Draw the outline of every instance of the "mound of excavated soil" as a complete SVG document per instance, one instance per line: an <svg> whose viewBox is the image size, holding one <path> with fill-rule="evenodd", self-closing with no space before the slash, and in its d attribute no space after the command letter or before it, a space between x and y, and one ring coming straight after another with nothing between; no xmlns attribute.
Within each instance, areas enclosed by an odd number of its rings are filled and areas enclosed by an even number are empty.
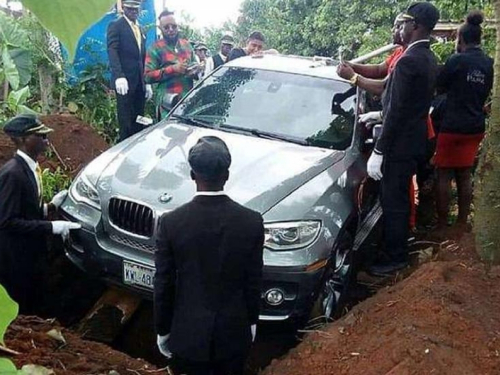
<svg viewBox="0 0 500 375"><path fill-rule="evenodd" d="M301 344L282 359L274 361L263 373L267 375L346 374L392 374L396 375L417 374L500 374L500 267L487 268L476 258L471 235L460 241L460 247L450 245L440 253L437 260L423 265L407 279L383 290L354 308L346 317L328 326L325 330L309 334Z"/></svg>
<svg viewBox="0 0 500 375"><path fill-rule="evenodd" d="M43 320L37 317L25 316L19 316L10 326L6 334L5 341L7 347L21 354L10 357L18 368L30 363L43 366L53 370L57 374L71 375L90 374L109 374L130 375L165 374L166 371L158 370L153 366L142 360L132 358L122 353L116 351L103 344L83 340L78 336L70 331L62 328L56 323L51 320ZM51 337L46 333L54 329L59 330L65 342L60 341Z"/></svg>
<svg viewBox="0 0 500 375"><path fill-rule="evenodd" d="M101 136L89 125L71 115L51 115L42 117L42 121L48 126L55 130L48 136L55 150L49 148L48 152L49 158L44 157L40 157L41 167L54 169L58 166L72 176L76 175L80 169L108 148L109 146ZM15 151L14 145L8 137L0 130L0 166L2 165L12 157Z"/></svg>

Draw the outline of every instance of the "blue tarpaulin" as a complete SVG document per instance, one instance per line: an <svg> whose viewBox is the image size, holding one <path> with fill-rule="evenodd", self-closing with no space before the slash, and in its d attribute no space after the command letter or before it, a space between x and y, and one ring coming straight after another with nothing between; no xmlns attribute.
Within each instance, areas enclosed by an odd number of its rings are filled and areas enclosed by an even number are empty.
<svg viewBox="0 0 500 375"><path fill-rule="evenodd" d="M108 63L106 40L106 34L108 25L119 17L116 6L96 23L84 32L79 41L73 65L68 75L74 79L79 76L82 71L85 70L87 66L98 63L107 65ZM154 0L143 0L141 8L141 13L139 19L139 23L146 33L146 49L156 40L156 16Z"/></svg>

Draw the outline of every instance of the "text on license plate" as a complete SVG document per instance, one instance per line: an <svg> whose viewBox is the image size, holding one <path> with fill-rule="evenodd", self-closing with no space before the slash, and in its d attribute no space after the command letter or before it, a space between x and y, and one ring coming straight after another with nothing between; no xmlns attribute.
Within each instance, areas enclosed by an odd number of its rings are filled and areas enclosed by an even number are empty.
<svg viewBox="0 0 500 375"><path fill-rule="evenodd" d="M153 287L155 269L138 264L130 262L124 261L123 264L123 280L125 284L131 285L135 285L144 287L152 289Z"/></svg>

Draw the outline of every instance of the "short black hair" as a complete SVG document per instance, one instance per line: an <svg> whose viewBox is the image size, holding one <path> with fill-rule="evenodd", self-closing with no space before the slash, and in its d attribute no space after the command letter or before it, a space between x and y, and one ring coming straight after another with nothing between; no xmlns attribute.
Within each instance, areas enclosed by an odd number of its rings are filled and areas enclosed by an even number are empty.
<svg viewBox="0 0 500 375"><path fill-rule="evenodd" d="M484 20L483 12L477 10L475 11L471 11L466 18L465 22L459 29L459 34L465 44L480 44L482 36L482 29L481 25Z"/></svg>
<svg viewBox="0 0 500 375"><path fill-rule="evenodd" d="M261 32L257 31L254 31L249 35L248 39L251 40L258 40L264 43L265 42L265 38L263 34Z"/></svg>
<svg viewBox="0 0 500 375"><path fill-rule="evenodd" d="M174 12L167 9L166 9L162 11L158 17L158 20L161 20L162 17L170 16L174 15Z"/></svg>

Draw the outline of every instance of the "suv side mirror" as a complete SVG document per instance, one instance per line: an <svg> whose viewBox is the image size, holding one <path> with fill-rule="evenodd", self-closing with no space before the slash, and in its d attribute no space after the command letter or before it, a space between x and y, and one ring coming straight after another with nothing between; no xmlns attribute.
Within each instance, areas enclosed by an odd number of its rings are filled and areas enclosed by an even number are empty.
<svg viewBox="0 0 500 375"><path fill-rule="evenodd" d="M180 99L180 95L175 93L170 93L163 96L162 108L166 109L170 111L179 101Z"/></svg>

